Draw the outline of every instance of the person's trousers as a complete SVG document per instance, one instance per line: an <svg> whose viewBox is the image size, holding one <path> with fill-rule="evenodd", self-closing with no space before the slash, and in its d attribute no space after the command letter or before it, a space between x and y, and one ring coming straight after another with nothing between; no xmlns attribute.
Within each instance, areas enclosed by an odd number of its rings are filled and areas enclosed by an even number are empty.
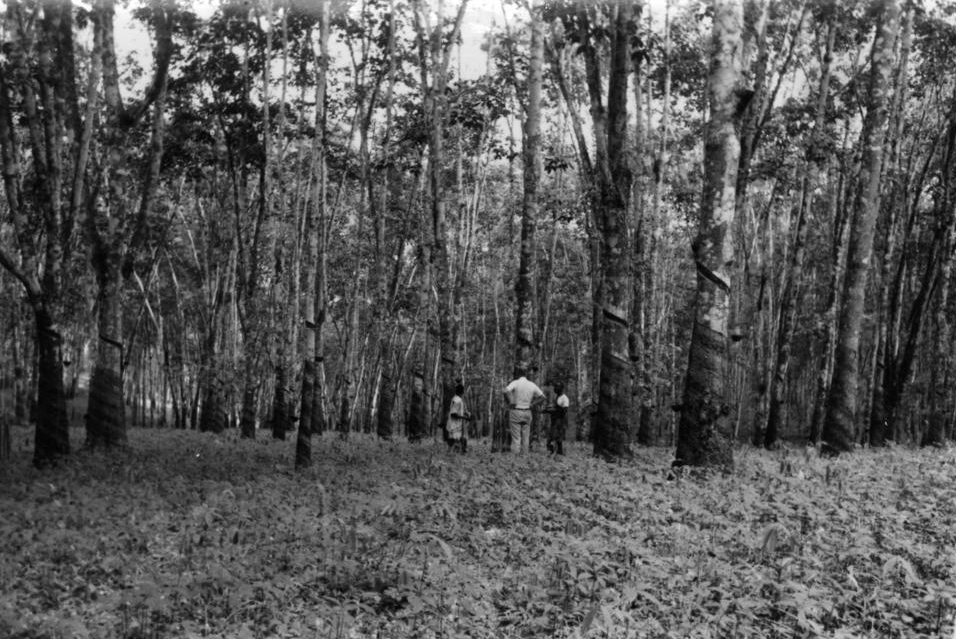
<svg viewBox="0 0 956 639"><path fill-rule="evenodd" d="M532 421L532 414L530 409L511 409L509 413L509 422L511 437L511 452L516 453L529 451L530 430Z"/></svg>
<svg viewBox="0 0 956 639"><path fill-rule="evenodd" d="M547 449L549 453L555 453L559 455L564 455L563 444L563 436L559 437L551 435L547 442Z"/></svg>

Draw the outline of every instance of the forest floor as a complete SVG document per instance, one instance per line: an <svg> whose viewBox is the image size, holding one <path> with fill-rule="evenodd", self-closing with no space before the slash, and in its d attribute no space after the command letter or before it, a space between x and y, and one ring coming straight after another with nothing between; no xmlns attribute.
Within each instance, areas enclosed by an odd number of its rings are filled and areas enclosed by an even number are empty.
<svg viewBox="0 0 956 639"><path fill-rule="evenodd" d="M313 469L297 474L291 467L295 437L280 443L261 433L257 441L171 430L130 430L130 448L113 454L79 452L58 468L40 473L30 466L30 430L15 428L14 455L0 470L0 636L13 638L282 637L951 637L956 601L956 449L862 451L833 461L818 458L812 450L738 451L734 473L668 477L669 449L642 449L632 463L610 465L591 457L583 444L573 444L565 458L493 454L479 441L462 457L436 443L381 442L359 435L345 442L330 434L313 439Z"/></svg>

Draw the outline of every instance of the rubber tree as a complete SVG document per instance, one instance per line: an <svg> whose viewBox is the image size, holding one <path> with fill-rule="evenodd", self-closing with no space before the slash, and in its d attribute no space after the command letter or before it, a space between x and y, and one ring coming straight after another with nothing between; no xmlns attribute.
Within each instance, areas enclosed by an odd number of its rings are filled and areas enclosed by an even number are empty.
<svg viewBox="0 0 956 639"><path fill-rule="evenodd" d="M306 219L307 247L305 295L305 329L302 342L302 388L295 460L296 468L305 468L311 464L311 436L313 432L320 433L323 419L322 398L318 382L325 379L317 375L317 369L324 369L323 354L317 347L323 343L318 337L323 329L325 317L324 299L326 295L324 288L326 243L325 194L325 104L328 64L329 0L321 0L319 7L319 52L316 58L315 83L315 130L312 142L312 161L315 173L312 200Z"/></svg>
<svg viewBox="0 0 956 639"><path fill-rule="evenodd" d="M839 314L833 374L826 402L822 433L822 451L834 455L853 450L858 401L860 334L863 321L865 293L869 275L879 202L885 131L888 119L888 94L892 86L892 71L894 67L894 52L901 12L899 0L881 0L879 7L879 20L871 53L867 108L860 137L862 148L859 179L853 202L846 267L843 285L843 302Z"/></svg>
<svg viewBox="0 0 956 639"><path fill-rule="evenodd" d="M743 10L737 0L715 0L707 94L710 114L705 126L704 141L704 176L697 235L692 247L696 271L695 307L688 362L679 417L675 465L729 467L733 464L731 409L727 386L730 295L730 276L734 261L732 230L735 208L735 195L740 148L737 132L738 119L750 94L741 88L741 75Z"/></svg>
<svg viewBox="0 0 956 639"><path fill-rule="evenodd" d="M609 67L606 109L603 103L598 58L593 45L584 48L586 75L596 142L594 171L597 190L595 218L600 236L600 284L593 301L600 310L600 366L597 408L592 435L594 453L608 459L625 458L631 456L630 408L632 376L629 342L630 291L630 242L628 226L628 210L632 181L627 140L627 102L631 29L634 25L632 3L622 1L611 4Z"/></svg>
<svg viewBox="0 0 956 639"><path fill-rule="evenodd" d="M123 373L123 283L132 270L136 251L148 240L148 225L163 154L164 109L168 71L173 50L171 8L158 3L151 6L150 19L156 38L153 78L143 97L130 105L125 104L121 92L113 29L114 9L112 0L103 0L95 5L92 16L94 33L94 55L99 54L102 71L102 95L106 110L93 149L96 166L100 167L92 194L86 198L87 227L92 243L91 260L96 281L96 323L98 340L91 374L86 426L88 448L111 447L126 443L126 430ZM133 139L139 124L153 106L147 150L138 163L134 157ZM98 99L95 83L90 82L88 100Z"/></svg>
<svg viewBox="0 0 956 639"><path fill-rule="evenodd" d="M632 454L630 420L632 369L629 342L631 303L631 242L628 224L632 179L629 157L632 151L627 142L627 92L630 67L630 42L636 28L635 7L629 2L615 2L599 6L580 3L554 2L549 4L549 15L560 20L564 38L548 44L546 54L560 94L567 107L577 150L582 186L588 195L589 210L591 288L592 304L592 342L596 353L597 405L592 421L592 440L595 454L608 459L627 458ZM573 43L584 59L584 76L594 138L593 151L588 146L578 104L560 52L568 43ZM608 73L605 79L601 47L606 42Z"/></svg>
<svg viewBox="0 0 956 639"><path fill-rule="evenodd" d="M396 41L397 19L394 0L389 0L387 30L388 35L385 51L388 61L386 69L387 79L384 101L385 105L384 128L380 145L380 169L372 174L378 178L371 178L368 185L371 194L374 190L373 181L378 183L378 199L373 194L369 201L373 209L375 257L372 277L377 308L385 309L379 315L379 342L378 355L380 368L379 395L376 417L376 432L381 439L391 439L394 430L393 417L396 389L399 378L395 371L390 334L394 332L388 329L389 320L394 317L392 299L389 294L387 264L387 232L389 228L387 217L390 187L392 183L392 129L394 121L394 102L397 67Z"/></svg>
<svg viewBox="0 0 956 639"><path fill-rule="evenodd" d="M76 81L72 6L71 2L45 3L31 16L21 3L9 2L4 13L5 54L0 63L0 158L7 209L4 215L16 239L16 248L0 242L0 265L22 285L34 317L37 364L37 407L33 464L46 467L71 452L63 380L61 293L70 285L70 247L75 235L75 222L83 199L89 154L93 105L87 100L85 117L81 112ZM94 58L88 75L94 83L98 66Z"/></svg>
<svg viewBox="0 0 956 639"><path fill-rule="evenodd" d="M527 94L522 144L523 162L523 182L524 190L522 204L518 276L515 282L515 330L514 363L515 371L530 372L535 357L534 322L534 291L535 229L539 206L539 185L541 180L542 166L540 153L541 141L541 109L543 50L543 34L540 3L533 1L529 8L531 36L527 80Z"/></svg>

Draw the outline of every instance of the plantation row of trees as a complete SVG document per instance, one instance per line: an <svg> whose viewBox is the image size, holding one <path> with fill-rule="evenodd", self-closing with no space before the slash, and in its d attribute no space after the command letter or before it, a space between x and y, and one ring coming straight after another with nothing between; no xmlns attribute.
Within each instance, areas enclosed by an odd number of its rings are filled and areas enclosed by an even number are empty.
<svg viewBox="0 0 956 639"><path fill-rule="evenodd" d="M810 438L832 454L895 440L937 444L953 434L952 261L956 228L956 30L953 8L912 0L716 0L712 2L503 2L496 21L465 0L262 0L253 3L224 0L203 17L188 3L154 0L117 9L112 1L9 1L3 9L0 69L0 149L4 195L0 218L0 372L16 420L36 420L35 464L45 465L70 452L66 398L88 392L86 446L108 448L124 443L128 421L218 432L231 426L252 437L260 424L280 437L297 428L297 466L309 465L311 435L330 430L419 438L433 433L460 378L483 435L501 425L501 388L515 368L535 369L538 383L565 382L578 413L577 431L607 458L629 457L632 445L676 445L678 463L727 465L738 438L771 448L783 437ZM124 56L117 36L136 28L141 47Z"/></svg>

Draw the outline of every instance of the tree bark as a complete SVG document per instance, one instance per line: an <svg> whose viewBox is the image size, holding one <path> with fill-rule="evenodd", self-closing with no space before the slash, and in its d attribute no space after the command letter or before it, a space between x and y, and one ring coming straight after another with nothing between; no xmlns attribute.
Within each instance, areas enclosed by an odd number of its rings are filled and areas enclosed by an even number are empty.
<svg viewBox="0 0 956 639"><path fill-rule="evenodd" d="M425 436L425 415L426 411L425 407L424 380L421 371L414 371L412 376L408 410L406 418L406 434L410 442L418 442Z"/></svg>
<svg viewBox="0 0 956 639"><path fill-rule="evenodd" d="M534 285L533 280L535 257L535 233L539 202L538 192L542 169L540 153L541 137L541 110L543 47L543 30L540 16L541 4L533 1L529 8L531 33L523 142L523 167L524 189L522 207L518 276L515 285L515 327L514 376L530 372L535 361L534 336Z"/></svg>
<svg viewBox="0 0 956 639"><path fill-rule="evenodd" d="M275 385L273 398L272 419L271 429L273 439L284 440L289 429L289 418L288 411L289 403L287 397L287 369L281 361L275 366Z"/></svg>
<svg viewBox="0 0 956 639"><path fill-rule="evenodd" d="M890 87L896 37L899 29L900 7L899 0L882 0L877 35L872 52L868 107L861 134L863 152L858 189L854 201L842 306L838 327L833 376L827 399L822 435L824 453L835 455L852 450L855 439L855 424L858 400L860 331L862 327L866 284L869 275L879 198L885 129L887 121L887 93Z"/></svg>
<svg viewBox="0 0 956 639"><path fill-rule="evenodd" d="M632 437L630 426L632 371L629 346L630 288L630 242L627 219L632 177L627 142L627 80L629 73L629 29L633 8L629 2L619 1L614 4L608 89L606 129L595 134L606 136L604 143L596 145L596 164L599 205L598 219L601 236L601 277L598 301L601 310L600 327L600 375L596 418L593 427L592 440L595 454L610 460L630 457ZM591 88L593 113L595 91Z"/></svg>
<svg viewBox="0 0 956 639"><path fill-rule="evenodd" d="M695 310L688 364L678 426L676 464L730 468L733 463L730 397L725 382L728 372L728 318L730 307L730 273L734 260L732 230L735 208L735 193L740 147L736 132L740 96L739 92L743 22L742 7L733 0L716 0L710 72L708 80L710 115L705 129L704 178L698 234L693 246L697 275Z"/></svg>
<svg viewBox="0 0 956 639"><path fill-rule="evenodd" d="M258 394L256 385L247 383L244 387L242 401L240 419L240 436L243 438L254 439L256 435L257 396Z"/></svg>
<svg viewBox="0 0 956 639"><path fill-rule="evenodd" d="M90 380L89 400L86 418L87 446L91 448L109 448L125 444L127 440L122 372L123 342L121 295L118 289L123 285L119 269L119 256L103 255L99 259L110 263L97 266L97 330L98 334L97 349Z"/></svg>
<svg viewBox="0 0 956 639"><path fill-rule="evenodd" d="M100 161L105 175L106 193L87 200L88 227L93 243L91 260L97 283L97 312L98 342L90 384L89 407L86 418L87 444L90 448L122 446L127 441L123 375L123 340L122 325L123 283L134 253L146 239L146 223L159 177L160 164L163 152L164 110L168 70L172 54L171 23L163 8L155 7L153 13L157 36L154 73L150 87L142 100L128 108L124 104L120 91L113 31L114 10L112 0L97 3L94 13L94 57L94 68L88 88L86 122L89 127L95 118L93 108L97 94L95 84L102 66L103 94L108 110L102 131L106 158ZM155 108L150 130L150 142L142 166L138 207L129 202L136 190L129 185L132 157L129 142L131 132L153 104ZM84 129L83 153L88 143L90 132Z"/></svg>
<svg viewBox="0 0 956 639"><path fill-rule="evenodd" d="M900 62L896 70L895 86L888 128L893 131L887 140L888 153L883 163L883 173L895 186L890 191L883 218L884 239L880 257L881 264L876 276L879 304L876 314L877 335L872 376L873 380L869 414L868 442L872 446L882 446L892 438L894 415L906 381L900 380L899 335L904 292L903 279L910 270L911 256L901 249L913 230L919 207L917 201L911 201L910 191L920 192L930 162L935 153L936 143L931 146L922 172L915 176L906 176L900 164L903 125L905 118L904 108L909 80L908 65L912 39L912 10L906 10L901 19L899 52ZM936 273L935 256L940 228L938 228L925 272L928 278ZM917 294L916 301L925 306L930 299L922 292ZM952 147L950 143L947 157L951 157ZM914 305L913 312L922 315L922 308L918 312ZM890 278L895 265L896 277ZM920 321L916 326L917 335L921 327ZM924 285L930 283L924 278Z"/></svg>
<svg viewBox="0 0 956 639"><path fill-rule="evenodd" d="M5 55L0 64L0 158L2 162L4 193L19 255L15 256L0 246L0 265L22 284L34 313L36 350L36 420L34 464L39 467L50 465L70 452L63 380L62 340L56 321L60 306L60 293L68 275L65 271L72 243L75 211L64 203L64 161L69 155L64 145L77 143L66 134L66 120L73 126L78 108L73 78L65 78L63 73L73 67L73 37L64 37L71 22L68 8L48 6L34 16L26 16L20 3L9 3L4 14ZM73 177L85 173L85 156L74 145ZM25 133L22 146L17 134L16 126L22 126ZM29 162L31 171L24 171L20 165L21 158Z"/></svg>
<svg viewBox="0 0 956 639"><path fill-rule="evenodd" d="M37 404L34 454L33 463L39 468L55 465L59 459L70 454L69 428L63 383L62 336L53 323L50 315L42 305L34 305L38 361Z"/></svg>

